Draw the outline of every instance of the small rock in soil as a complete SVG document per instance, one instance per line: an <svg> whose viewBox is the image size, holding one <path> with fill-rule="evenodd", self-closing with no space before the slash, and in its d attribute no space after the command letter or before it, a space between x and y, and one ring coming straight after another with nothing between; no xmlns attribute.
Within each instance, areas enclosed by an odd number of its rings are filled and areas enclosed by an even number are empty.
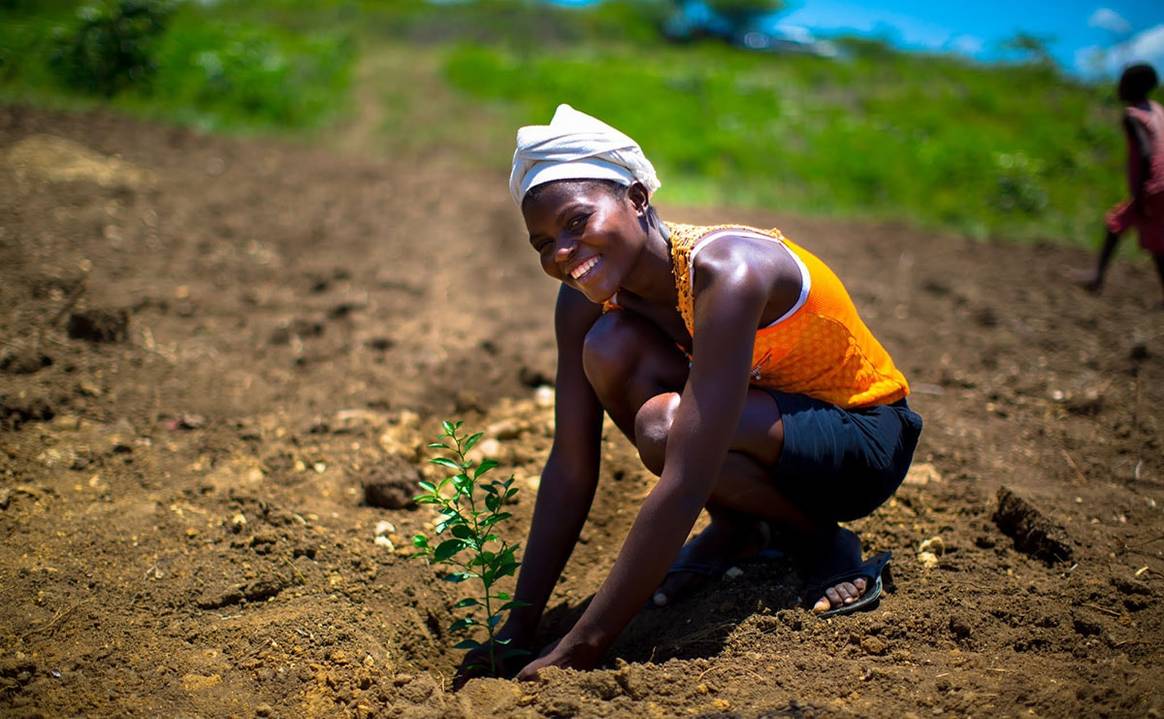
<svg viewBox="0 0 1164 719"><path fill-rule="evenodd" d="M1123 594L1130 595L1137 595L1150 596L1152 592L1151 586L1145 582L1121 577L1115 577L1111 581L1114 587Z"/></svg>
<svg viewBox="0 0 1164 719"><path fill-rule="evenodd" d="M995 523L1002 532L1013 539L1017 550L1042 560L1048 564L1071 560L1073 552L1067 536L1063 528L1053 523L1031 504L1004 486L998 490L998 507L993 517Z"/></svg>
<svg viewBox="0 0 1164 719"><path fill-rule="evenodd" d="M23 397L17 396L7 396L0 393L0 429L17 430L25 423L35 421L49 421L55 416L55 410L52 403L46 397L34 396Z"/></svg>
<svg viewBox="0 0 1164 719"><path fill-rule="evenodd" d="M353 302L342 302L333 306L328 312L328 317L332 319L342 319L347 317L356 311L363 309L365 305Z"/></svg>
<svg viewBox="0 0 1164 719"><path fill-rule="evenodd" d="M123 309L110 309L97 308L73 312L69 317L67 330L69 338L85 340L92 342L120 342L128 339L128 330L129 316L127 311Z"/></svg>
<svg viewBox="0 0 1164 719"><path fill-rule="evenodd" d="M11 350L0 357L0 371L12 374L32 374L53 364L52 358L39 352L28 349L22 350Z"/></svg>
<svg viewBox="0 0 1164 719"><path fill-rule="evenodd" d="M319 337L324 333L324 326L320 321L297 318L278 326L270 336L269 342L274 345L285 345L290 343L292 337L297 337L301 339Z"/></svg>
<svg viewBox="0 0 1164 719"><path fill-rule="evenodd" d="M371 337L364 342L365 346L373 350L382 352L391 349L395 343L391 338L385 337Z"/></svg>
<svg viewBox="0 0 1164 719"><path fill-rule="evenodd" d="M1104 397L1098 389L1092 388L1082 393L1069 397L1065 402L1067 410L1072 414L1088 416L1097 414L1102 410Z"/></svg>
<svg viewBox="0 0 1164 719"><path fill-rule="evenodd" d="M861 639L860 644L861 648L867 653L873 655L882 655L886 653L888 649L888 643L884 640L878 637L872 636L867 636Z"/></svg>
<svg viewBox="0 0 1164 719"><path fill-rule="evenodd" d="M932 552L925 551L917 553L917 558L924 568L929 569L933 569L938 567L940 563L938 556Z"/></svg>
<svg viewBox="0 0 1164 719"><path fill-rule="evenodd" d="M200 415L194 414L183 414L179 416L165 421L164 425L168 429L173 431L182 430L191 430L203 428L206 424L205 418Z"/></svg>
<svg viewBox="0 0 1164 719"><path fill-rule="evenodd" d="M950 618L949 623L949 629L956 639L963 640L969 639L972 635L972 628L969 622L964 618L955 616Z"/></svg>
<svg viewBox="0 0 1164 719"><path fill-rule="evenodd" d="M1100 624L1085 617L1076 611L1073 614L1073 626L1076 632L1082 636L1092 636L1099 635L1103 629Z"/></svg>

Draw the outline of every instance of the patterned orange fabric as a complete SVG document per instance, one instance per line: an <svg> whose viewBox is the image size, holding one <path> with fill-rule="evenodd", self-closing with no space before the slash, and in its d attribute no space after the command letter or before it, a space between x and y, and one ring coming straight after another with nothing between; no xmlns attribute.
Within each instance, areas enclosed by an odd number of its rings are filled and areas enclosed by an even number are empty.
<svg viewBox="0 0 1164 719"><path fill-rule="evenodd" d="M742 226L701 226L667 223L672 247L673 270L678 294L678 308L689 331L694 336L694 303L690 264L694 250L701 239L711 240L714 233L733 230L766 237L783 244L798 261L809 280L807 297L802 297L803 303L789 315L757 331L753 352L752 384L784 392L807 395L847 409L895 402L909 394L908 383L887 352L862 321L850 297L838 277L818 258L790 241L777 229L763 230Z"/></svg>

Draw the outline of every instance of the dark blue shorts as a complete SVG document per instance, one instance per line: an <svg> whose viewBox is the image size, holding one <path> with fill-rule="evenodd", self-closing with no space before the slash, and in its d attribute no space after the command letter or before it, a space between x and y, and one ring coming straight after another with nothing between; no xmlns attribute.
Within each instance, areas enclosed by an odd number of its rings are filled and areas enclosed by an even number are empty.
<svg viewBox="0 0 1164 719"><path fill-rule="evenodd" d="M829 403L802 395L765 390L774 398L782 416L785 443L772 475L782 493L795 505L817 520L848 521L866 516L892 496L906 475L922 429L922 418L909 408L905 399L889 404L846 410Z"/></svg>

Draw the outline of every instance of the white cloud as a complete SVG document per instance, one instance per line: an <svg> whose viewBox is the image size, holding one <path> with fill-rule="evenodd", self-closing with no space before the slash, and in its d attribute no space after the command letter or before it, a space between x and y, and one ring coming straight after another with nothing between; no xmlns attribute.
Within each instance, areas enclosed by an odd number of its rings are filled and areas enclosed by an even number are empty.
<svg viewBox="0 0 1164 719"><path fill-rule="evenodd" d="M1107 53L1107 70L1114 75L1119 73L1123 67L1133 63L1144 62L1151 64L1159 70L1164 70L1164 22L1147 29L1133 36L1128 40L1113 47Z"/></svg>
<svg viewBox="0 0 1164 719"><path fill-rule="evenodd" d="M950 50L957 53L969 56L974 56L981 52L984 47L984 43L982 39L971 35L959 35L950 38L947 44Z"/></svg>
<svg viewBox="0 0 1164 719"><path fill-rule="evenodd" d="M1131 29L1131 23L1123 19L1123 15L1108 7L1101 7L1093 13L1091 17L1087 21L1088 26L1105 30L1109 30L1117 34L1122 35Z"/></svg>
<svg viewBox="0 0 1164 719"><path fill-rule="evenodd" d="M1131 30L1131 26L1129 22L1114 10L1106 7L1102 7L1094 11L1087 22L1089 26L1107 30L1114 33L1121 34L1127 33Z"/></svg>

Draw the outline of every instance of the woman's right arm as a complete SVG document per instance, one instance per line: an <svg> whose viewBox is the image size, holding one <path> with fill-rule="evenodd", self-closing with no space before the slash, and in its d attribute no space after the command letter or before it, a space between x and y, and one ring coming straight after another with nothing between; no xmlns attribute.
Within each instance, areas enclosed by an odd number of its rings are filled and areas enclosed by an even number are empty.
<svg viewBox="0 0 1164 719"><path fill-rule="evenodd" d="M559 292L555 313L555 330L557 347L556 396L554 415L555 426L553 444L541 477L531 528L524 550L515 597L529 605L512 610L503 634L511 637L517 646L527 645L532 641L548 599L576 543L590 508L598 480L603 409L583 370L582 352L586 334L602 313L601 306L591 302L577 291L563 285Z"/></svg>

